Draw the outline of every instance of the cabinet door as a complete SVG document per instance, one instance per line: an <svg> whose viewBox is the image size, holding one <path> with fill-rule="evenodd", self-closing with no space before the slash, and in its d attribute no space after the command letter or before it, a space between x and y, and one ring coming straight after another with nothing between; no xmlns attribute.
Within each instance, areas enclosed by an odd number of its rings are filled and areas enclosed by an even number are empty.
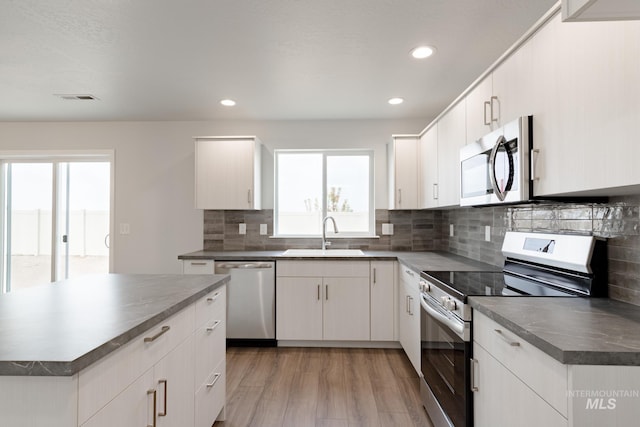
<svg viewBox="0 0 640 427"><path fill-rule="evenodd" d="M351 278L332 277L323 279L324 298L323 303L323 340L370 340L370 324L369 279L365 277Z"/></svg>
<svg viewBox="0 0 640 427"><path fill-rule="evenodd" d="M158 406L158 397L157 390L154 385L153 376L153 369L150 369L130 385L99 411L90 418L81 426L86 427L111 427L115 426L124 427L136 427L152 425L154 416L153 409L155 399L156 409ZM152 390L156 391L155 397Z"/></svg>
<svg viewBox="0 0 640 427"><path fill-rule="evenodd" d="M398 306L400 329L399 327L400 343L417 373L420 373L421 360L420 359L420 312L418 282L418 278L417 273L409 271L407 268L400 265L400 277Z"/></svg>
<svg viewBox="0 0 640 427"><path fill-rule="evenodd" d="M532 39L535 86L533 133L533 146L541 151L535 155L534 168L538 179L534 184L534 195L541 196L578 192L606 195L613 193L604 189L639 184L640 176L637 160L640 156L640 146L637 142L637 126L640 116L640 85L637 80L640 73L640 22L588 22L576 24L562 23L558 15Z"/></svg>
<svg viewBox="0 0 640 427"><path fill-rule="evenodd" d="M193 426L194 418L194 377L193 373L194 357L194 338L191 336L156 364L154 368L155 386L157 393L156 416L157 426Z"/></svg>
<svg viewBox="0 0 640 427"><path fill-rule="evenodd" d="M195 156L196 160L196 208L203 209L260 209L254 202L256 188L254 188L254 170L257 166L256 161L256 143L255 139L209 140L196 140Z"/></svg>
<svg viewBox="0 0 640 427"><path fill-rule="evenodd" d="M534 70L533 63L532 47L531 43L527 43L522 46L494 70L492 75L493 91L493 95L498 99L494 99L494 109L498 119L497 126L502 126L520 117L533 114L533 107L532 102L534 86L533 83L533 76Z"/></svg>
<svg viewBox="0 0 640 427"><path fill-rule="evenodd" d="M419 142L419 148L420 168L419 172L420 204L420 208L432 208L438 206L439 187L438 176L438 169L439 165L438 158L439 154L438 149L438 132L439 122L422 135Z"/></svg>
<svg viewBox="0 0 640 427"><path fill-rule="evenodd" d="M304 277L278 277L276 289L277 302L276 306L277 332L277 340L322 340L322 278Z"/></svg>
<svg viewBox="0 0 640 427"><path fill-rule="evenodd" d="M478 427L505 426L532 426L566 427L568 424L567 420L507 369L481 346L474 343L475 375L474 380L478 390L474 392L474 425Z"/></svg>
<svg viewBox="0 0 640 427"><path fill-rule="evenodd" d="M466 138L465 125L466 116L465 103L461 102L455 106L441 118L438 124L438 135L437 139L438 147L437 151L438 155L438 207L456 206L460 204L460 148L464 146Z"/></svg>
<svg viewBox="0 0 640 427"><path fill-rule="evenodd" d="M490 102L492 94L492 76L489 75L465 97L466 111L466 144L471 143L488 133L492 131L493 126L491 120L489 107L485 106L485 102ZM485 120L490 124L485 124Z"/></svg>
<svg viewBox="0 0 640 427"><path fill-rule="evenodd" d="M395 333L395 325L396 277L395 261L371 261L371 284L370 288L371 296L371 319L370 324L372 341L392 341L397 340Z"/></svg>
<svg viewBox="0 0 640 427"><path fill-rule="evenodd" d="M394 163L390 166L394 168L394 176L395 188L389 189L394 192L394 204L390 205L391 208L400 209L414 209L418 208L418 142L417 138L396 138L393 143L394 147Z"/></svg>
<svg viewBox="0 0 640 427"><path fill-rule="evenodd" d="M214 260L182 260L183 274L214 274Z"/></svg>

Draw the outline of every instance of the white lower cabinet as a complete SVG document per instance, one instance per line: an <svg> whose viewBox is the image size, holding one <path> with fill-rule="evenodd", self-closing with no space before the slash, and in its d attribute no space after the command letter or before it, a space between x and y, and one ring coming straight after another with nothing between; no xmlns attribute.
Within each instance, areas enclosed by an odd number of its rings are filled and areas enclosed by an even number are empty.
<svg viewBox="0 0 640 427"><path fill-rule="evenodd" d="M371 310L370 316L371 338L372 341L397 341L395 316L396 310L397 282L396 277L397 265L397 261L371 261L370 266L371 270L370 275L370 288Z"/></svg>
<svg viewBox="0 0 640 427"><path fill-rule="evenodd" d="M225 287L221 287L196 302L130 342L120 349L78 373L78 425L85 427L117 426L122 427L156 426L161 427L180 427L185 426L210 427L217 418L223 418L225 401L224 373L225 361Z"/></svg>
<svg viewBox="0 0 640 427"><path fill-rule="evenodd" d="M421 373L420 328L419 278L418 273L399 263L399 273L400 283L398 289L398 306L399 328L399 337L401 345L408 357L417 373Z"/></svg>
<svg viewBox="0 0 640 427"><path fill-rule="evenodd" d="M287 261L277 262L276 300L276 322L277 340L285 341L392 341L395 335L393 299L394 280L389 273L394 271L394 261L373 264L368 261Z"/></svg>
<svg viewBox="0 0 640 427"><path fill-rule="evenodd" d="M277 340L370 341L369 262L347 261L280 261L277 268L276 300Z"/></svg>

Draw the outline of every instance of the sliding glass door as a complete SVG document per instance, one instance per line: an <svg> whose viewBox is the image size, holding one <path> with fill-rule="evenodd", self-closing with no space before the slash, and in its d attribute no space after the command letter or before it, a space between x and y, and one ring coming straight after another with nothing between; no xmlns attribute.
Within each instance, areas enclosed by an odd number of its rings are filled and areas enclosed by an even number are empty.
<svg viewBox="0 0 640 427"><path fill-rule="evenodd" d="M2 171L0 183L1 223L0 268L3 293L66 278L93 273L105 273L109 272L110 184L111 165L109 161L84 161L6 160L2 160Z"/></svg>

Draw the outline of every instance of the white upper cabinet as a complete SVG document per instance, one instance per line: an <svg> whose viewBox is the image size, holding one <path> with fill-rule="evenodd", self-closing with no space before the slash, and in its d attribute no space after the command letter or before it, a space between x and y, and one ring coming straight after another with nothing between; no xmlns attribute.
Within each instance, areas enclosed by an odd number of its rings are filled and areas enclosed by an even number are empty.
<svg viewBox="0 0 640 427"><path fill-rule="evenodd" d="M640 117L640 21L608 22L561 23L559 14L531 40L534 96L533 103L533 146L540 151L534 154L534 195L541 196L573 194L588 195L613 195L636 191L640 186L640 171L637 160L640 156L637 130Z"/></svg>
<svg viewBox="0 0 640 427"><path fill-rule="evenodd" d="M637 0L562 0L562 19L565 21L595 21L618 20L636 20L640 19L640 2Z"/></svg>
<svg viewBox="0 0 640 427"><path fill-rule="evenodd" d="M260 183L261 161L261 143L256 137L250 137L197 137L195 141L195 204L197 209L225 209L234 210L261 209L261 187Z"/></svg>
<svg viewBox="0 0 640 427"><path fill-rule="evenodd" d="M493 130L496 122L498 119L499 109L495 109L492 118L491 103L496 107L497 99L492 99L493 93L492 76L488 75L485 79L476 86L473 90L469 92L465 98L466 108L466 144L471 143Z"/></svg>
<svg viewBox="0 0 640 427"><path fill-rule="evenodd" d="M438 123L436 123L425 132L421 137L419 143L419 148L420 168L419 172L420 192L420 208L433 208L438 207L438 198L439 194L438 183Z"/></svg>
<svg viewBox="0 0 640 427"><path fill-rule="evenodd" d="M460 199L460 149L465 145L466 135L465 129L466 111L464 102L460 102L445 114L438 122L438 184L437 189L438 207L446 207L459 205Z"/></svg>
<svg viewBox="0 0 640 427"><path fill-rule="evenodd" d="M418 198L418 136L394 136L388 147L389 199L389 209L419 209Z"/></svg>
<svg viewBox="0 0 640 427"><path fill-rule="evenodd" d="M452 108L435 124L424 133L420 139L419 144L420 172L419 176L420 186L420 208L431 208L455 206L459 205L460 195L460 148L465 145L465 123L466 115L464 102L460 102Z"/></svg>

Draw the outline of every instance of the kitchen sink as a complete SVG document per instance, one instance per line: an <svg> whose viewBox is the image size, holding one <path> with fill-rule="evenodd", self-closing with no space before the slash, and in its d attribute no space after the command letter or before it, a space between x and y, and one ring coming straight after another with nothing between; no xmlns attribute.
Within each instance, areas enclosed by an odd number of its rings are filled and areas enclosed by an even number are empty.
<svg viewBox="0 0 640 427"><path fill-rule="evenodd" d="M364 256L364 253L359 249L330 249L326 250L318 249L288 249L282 254L283 256L304 257L345 257Z"/></svg>

